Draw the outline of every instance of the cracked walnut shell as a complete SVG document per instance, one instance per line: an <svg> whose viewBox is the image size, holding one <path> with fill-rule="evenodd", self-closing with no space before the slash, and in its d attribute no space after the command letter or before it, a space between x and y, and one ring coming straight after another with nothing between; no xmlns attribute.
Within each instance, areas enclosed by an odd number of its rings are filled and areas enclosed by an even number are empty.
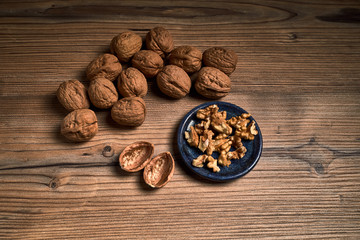
<svg viewBox="0 0 360 240"><path fill-rule="evenodd" d="M69 80L62 83L61 83L56 93L58 100L62 105L63 107L69 111L71 111L79 109L85 109L90 107L90 102L87 95L87 91L85 87L80 81L76 80Z"/></svg>
<svg viewBox="0 0 360 240"><path fill-rule="evenodd" d="M86 70L86 75L88 80L92 80L98 77L102 77L107 79L111 81L114 81L122 71L122 66L118 59L115 55L106 53L99 56L91 62L88 66Z"/></svg>
<svg viewBox="0 0 360 240"><path fill-rule="evenodd" d="M119 75L117 87L120 93L123 97L133 97L131 96L143 97L147 94L148 90L148 88L147 81L144 75L137 69L133 67L129 67L121 72L120 77Z"/></svg>
<svg viewBox="0 0 360 240"><path fill-rule="evenodd" d="M90 139L96 135L98 128L97 118L95 114L92 110L88 109L79 109L71 112L64 118L61 124L61 134L71 141L78 142L86 141Z"/></svg>
<svg viewBox="0 0 360 240"><path fill-rule="evenodd" d="M201 67L202 63L202 52L195 47L191 46L180 46L176 48L169 54L168 59L170 64L172 65L176 65L180 67L186 71L188 73L193 73L199 71Z"/></svg>
<svg viewBox="0 0 360 240"><path fill-rule="evenodd" d="M177 66L173 65L168 65L163 68L163 70L159 72L156 78L157 84L160 90L166 95L170 97L178 99L183 97L187 95L189 93L191 86L191 80L187 73L181 68Z"/></svg>
<svg viewBox="0 0 360 240"><path fill-rule="evenodd" d="M203 96L207 98L213 99L217 99L225 96L230 92L231 88L231 81L229 77L224 73L218 69L217 68L209 67L203 67L199 72L195 84L195 88L198 93Z"/></svg>
<svg viewBox="0 0 360 240"><path fill-rule="evenodd" d="M162 70L164 63L163 59L155 52L151 50L141 50L134 55L132 59L132 66L136 68L141 71L144 75L145 77L150 78L151 78L157 75L160 70Z"/></svg>
<svg viewBox="0 0 360 240"><path fill-rule="evenodd" d="M154 188L160 188L164 186L169 182L173 175L175 167L175 163L173 158L170 152L163 152L158 155L151 160L144 168L143 177L146 183L150 186Z"/></svg>
<svg viewBox="0 0 360 240"><path fill-rule="evenodd" d="M170 33L165 28L161 27L155 27L148 32L146 36L146 45L147 49L152 50L158 54L163 58L174 49L174 42L172 37Z"/></svg>
<svg viewBox="0 0 360 240"><path fill-rule="evenodd" d="M111 53L117 56L120 62L128 62L134 54L140 50L142 46L142 38L134 32L128 31L126 32L121 33L113 38L110 44L110 49Z"/></svg>
<svg viewBox="0 0 360 240"><path fill-rule="evenodd" d="M111 107L118 99L118 94L116 89L113 83L105 78L96 78L95 80L91 81L88 91L90 99L94 106L101 109L107 109Z"/></svg>
<svg viewBox="0 0 360 240"><path fill-rule="evenodd" d="M114 104L111 110L111 116L114 121L121 125L128 126L135 126L133 127L139 126L144 122L146 113L146 108L145 103L143 99L139 97L127 97L121 99Z"/></svg>
<svg viewBox="0 0 360 240"><path fill-rule="evenodd" d="M222 71L226 74L229 75L233 72L235 71L238 58L235 52L221 47L213 47L204 51L203 56L203 60L204 66L214 67Z"/></svg>
<svg viewBox="0 0 360 240"><path fill-rule="evenodd" d="M134 172L139 171L145 167L149 162L154 152L154 145L151 143L144 141L138 141L140 142L135 142L125 147L125 148L122 152L119 157L119 163L122 169L129 172Z"/></svg>

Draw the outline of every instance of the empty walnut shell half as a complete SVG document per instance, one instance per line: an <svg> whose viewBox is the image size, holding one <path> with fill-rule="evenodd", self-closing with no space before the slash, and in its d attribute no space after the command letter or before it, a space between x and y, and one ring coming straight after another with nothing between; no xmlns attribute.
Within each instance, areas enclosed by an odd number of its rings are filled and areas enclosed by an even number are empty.
<svg viewBox="0 0 360 240"><path fill-rule="evenodd" d="M231 81L229 77L219 69L212 67L203 67L199 72L195 84L195 88L198 93L203 96L207 98L213 99L217 99L225 96L230 92L231 88Z"/></svg>
<svg viewBox="0 0 360 240"><path fill-rule="evenodd" d="M119 157L119 163L122 169L129 172L134 172L139 171L145 167L149 162L154 152L154 145L151 143L144 141L138 141L140 142L135 142L125 147L125 148L122 152Z"/></svg>
<svg viewBox="0 0 360 240"><path fill-rule="evenodd" d="M114 81L122 71L122 66L116 56L112 54L111 54L106 53L99 56L91 62L88 66L86 70L86 75L88 80L90 81L98 77L102 77L107 79L111 81Z"/></svg>
<svg viewBox="0 0 360 240"><path fill-rule="evenodd" d="M163 152L158 155L151 160L144 168L143 177L146 183L150 186L154 188L160 188L164 186L169 182L172 177L174 172L175 166L174 160L170 152Z"/></svg>
<svg viewBox="0 0 360 240"><path fill-rule="evenodd" d="M204 51L203 56L203 62L205 66L213 67L217 68L225 73L225 74L230 75L236 68L236 66L238 58L235 52L231 50L220 47L213 47Z"/></svg>
<svg viewBox="0 0 360 240"><path fill-rule="evenodd" d="M89 109L79 109L71 112L63 119L61 126L61 134L71 141L78 142L86 141L90 139L95 136L98 131L97 117L93 111Z"/></svg>

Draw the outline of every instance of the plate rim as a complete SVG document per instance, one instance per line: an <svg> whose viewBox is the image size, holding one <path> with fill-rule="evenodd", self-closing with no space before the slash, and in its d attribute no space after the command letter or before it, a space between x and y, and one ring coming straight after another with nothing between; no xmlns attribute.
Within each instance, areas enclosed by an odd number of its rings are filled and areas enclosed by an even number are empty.
<svg viewBox="0 0 360 240"><path fill-rule="evenodd" d="M263 148L263 141L261 131L259 126L256 120L251 116L252 119L255 120L258 132L259 144L259 151L255 155L253 163L249 167L242 171L237 174L233 174L228 176L220 176L215 178L213 177L202 174L193 167L186 159L185 153L181 149L181 144L180 146L182 136L182 132L185 131L185 123L197 110L211 105L218 104L232 107L237 109L243 112L248 113L246 110L235 104L229 102L221 101L211 101L200 104L188 111L181 121L177 133L177 146L181 156L181 158L185 165L193 172L199 176L205 179L215 182L224 182L233 180L241 177L245 175L251 171L255 167L259 160L261 156Z"/></svg>

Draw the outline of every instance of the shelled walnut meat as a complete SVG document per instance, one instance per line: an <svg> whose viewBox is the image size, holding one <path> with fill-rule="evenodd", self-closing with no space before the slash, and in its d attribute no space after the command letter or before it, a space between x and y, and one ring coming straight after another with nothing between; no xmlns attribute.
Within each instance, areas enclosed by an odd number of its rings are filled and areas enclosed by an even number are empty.
<svg viewBox="0 0 360 240"><path fill-rule="evenodd" d="M78 142L86 141L90 139L96 135L98 128L97 118L95 114L92 110L88 109L79 109L71 112L64 118L61 124L61 134L71 141Z"/></svg>
<svg viewBox="0 0 360 240"><path fill-rule="evenodd" d="M119 75L118 80L117 87L120 93L123 97L133 97L131 96L143 97L147 94L148 90L147 80L146 79L144 75L137 69L133 67L129 67L121 72L120 77Z"/></svg>
<svg viewBox="0 0 360 240"><path fill-rule="evenodd" d="M158 54L163 58L173 50L174 46L174 42L172 37L169 31L162 27L155 27L148 32L146 36L146 45L147 49L152 50Z"/></svg>
<svg viewBox="0 0 360 240"><path fill-rule="evenodd" d="M111 116L114 121L121 125L128 126L132 126L134 127L139 126L144 122L146 114L146 108L145 103L143 99L139 97L127 97L121 99L114 104L111 110Z"/></svg>
<svg viewBox="0 0 360 240"><path fill-rule="evenodd" d="M86 75L88 80L90 81L96 78L100 77L105 78L111 81L114 81L122 71L122 66L118 59L115 55L107 53L106 53L99 56L95 59L91 61L86 70Z"/></svg>
<svg viewBox="0 0 360 240"><path fill-rule="evenodd" d="M90 99L94 106L101 109L106 109L111 108L118 99L118 94L116 89L113 83L105 78L97 78L90 82L90 85L88 91Z"/></svg>
<svg viewBox="0 0 360 240"><path fill-rule="evenodd" d="M56 93L58 100L62 105L63 107L69 111L71 111L79 109L85 109L90 107L90 102L88 98L87 91L85 87L80 81L76 80L69 80L62 83L61 83Z"/></svg>
<svg viewBox="0 0 360 240"><path fill-rule="evenodd" d="M224 73L218 69L213 67L203 67L198 73L197 80L196 78L195 84L195 88L198 93L203 96L207 98L213 99L217 99L225 96L230 92L231 88L231 81L229 77Z"/></svg>
<svg viewBox="0 0 360 240"><path fill-rule="evenodd" d="M191 82L190 78L186 72L181 68L177 66L173 65L168 65L163 68L163 70L158 73L156 80L158 86L161 91L162 92L166 95L170 97L178 99L183 97L187 95L189 93L191 86Z"/></svg>
<svg viewBox="0 0 360 240"><path fill-rule="evenodd" d="M129 62L129 61L133 55L141 49L142 45L142 37L137 34L131 31L128 31L121 33L114 37L111 42L110 45L110 49L111 53L117 56L121 63L122 62Z"/></svg>
<svg viewBox="0 0 360 240"><path fill-rule="evenodd" d="M132 61L132 66L136 68L141 71L144 75L145 77L150 78L154 77L159 73L157 72L161 71L164 66L164 62L162 58L155 52L151 50L142 50L134 54Z"/></svg>
<svg viewBox="0 0 360 240"><path fill-rule="evenodd" d="M213 47L204 51L203 56L203 60L204 66L214 67L222 71L226 74L229 75L233 72L235 71L238 58L235 52L231 50L220 47Z"/></svg>
<svg viewBox="0 0 360 240"><path fill-rule="evenodd" d="M170 64L178 66L185 70L188 73L193 73L199 71L202 65L202 52L198 49L196 47L190 46L180 46L176 48L169 54L168 59Z"/></svg>

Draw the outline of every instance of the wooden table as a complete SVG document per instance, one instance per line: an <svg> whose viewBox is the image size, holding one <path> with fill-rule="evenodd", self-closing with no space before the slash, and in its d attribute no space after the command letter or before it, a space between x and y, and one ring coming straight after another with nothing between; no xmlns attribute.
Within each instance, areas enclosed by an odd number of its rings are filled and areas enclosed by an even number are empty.
<svg viewBox="0 0 360 240"><path fill-rule="evenodd" d="M82 1L1 1L0 9L0 239L360 239L360 2L355 1L261 1L252 1L90 1L86 3ZM203 181L188 170L181 160L176 144L177 129L181 120L191 108L208 101L194 92L179 100L169 99L159 92L154 80L149 80L149 91L144 99L147 105L147 116L143 125L133 129L117 126L111 119L108 110L96 110L100 131L91 141L78 144L68 142L59 133L61 121L68 112L57 102L55 93L60 83L70 79L78 79L86 84L84 72L90 61L100 54L108 51L112 36L130 29L143 37L155 26L163 26L171 32L176 46L191 45L203 51L213 45L233 49L239 57L236 71L231 75L232 85L231 93L221 100L241 106L254 116L262 131L264 142L262 157L253 170L242 178L223 184ZM125 146L139 140L147 140L155 144L155 154L169 150L175 158L176 168L172 179L164 188L153 190L143 182L142 173L126 173L118 166L118 157ZM103 149L108 145L115 151L111 157L103 157Z"/></svg>

